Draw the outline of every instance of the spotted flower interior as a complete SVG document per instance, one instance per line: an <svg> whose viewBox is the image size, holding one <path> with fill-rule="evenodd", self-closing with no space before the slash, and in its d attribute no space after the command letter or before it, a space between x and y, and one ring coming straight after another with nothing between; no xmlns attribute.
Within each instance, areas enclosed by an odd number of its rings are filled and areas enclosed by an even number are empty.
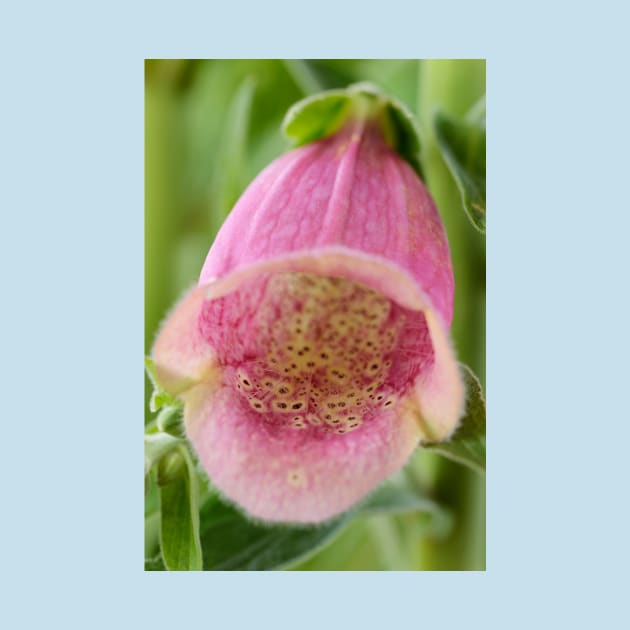
<svg viewBox="0 0 630 630"><path fill-rule="evenodd" d="M279 273L257 277L227 296L204 303L199 321L201 335L215 348L226 382L237 394L236 399L272 431L302 431L325 440L359 430L385 409L394 408L421 373L433 364L433 351L425 319L422 313L402 308L384 296L350 280L302 273Z"/></svg>

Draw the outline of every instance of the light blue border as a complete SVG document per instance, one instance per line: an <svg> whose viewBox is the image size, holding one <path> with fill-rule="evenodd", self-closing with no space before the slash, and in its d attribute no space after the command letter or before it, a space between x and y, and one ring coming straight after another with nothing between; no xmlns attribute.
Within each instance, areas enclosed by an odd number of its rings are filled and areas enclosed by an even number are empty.
<svg viewBox="0 0 630 630"><path fill-rule="evenodd" d="M628 144L627 45L627 19L601 3L590 14L574 6L569 13L545 3L535 6L433 3L395 11L394 4L288 3L285 11L273 16L269 3L188 6L121 2L118 9L60 2L3 10L2 168L3 370L2 495L3 617L11 628L365 627L532 628L619 627L627 589L627 566L628 322ZM209 57L486 57L488 61L488 224L487 387L489 427L487 573L242 574L146 574L141 570L142 520L137 514L143 496L138 418L142 418L143 261L143 58L156 56Z"/></svg>

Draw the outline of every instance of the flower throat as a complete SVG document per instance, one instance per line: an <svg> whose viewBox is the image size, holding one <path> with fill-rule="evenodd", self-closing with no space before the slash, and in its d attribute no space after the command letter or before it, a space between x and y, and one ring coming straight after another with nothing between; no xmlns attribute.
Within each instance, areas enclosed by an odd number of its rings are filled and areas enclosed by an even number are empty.
<svg viewBox="0 0 630 630"><path fill-rule="evenodd" d="M422 360L416 351L418 343L423 344L425 359L431 352L423 315L400 308L384 296L349 280L302 273L278 273L249 283L234 294L206 303L200 324L203 333L220 350L219 359L226 368L226 384L239 392L242 401L265 422L294 430L341 435L356 430L382 410L394 408L400 396L421 367ZM407 339L413 333L412 348Z"/></svg>

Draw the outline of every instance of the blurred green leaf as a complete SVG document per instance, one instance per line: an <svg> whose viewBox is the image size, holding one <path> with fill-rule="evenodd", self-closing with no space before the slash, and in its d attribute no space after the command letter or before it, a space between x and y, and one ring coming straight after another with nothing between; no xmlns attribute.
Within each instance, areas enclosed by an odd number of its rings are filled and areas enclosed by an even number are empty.
<svg viewBox="0 0 630 630"><path fill-rule="evenodd" d="M463 419L455 432L449 440L442 442L426 443L422 446L457 462L468 466L479 472L485 472L486 438L486 418L485 402L481 386L478 379L468 367L462 364L461 367L467 391L466 407Z"/></svg>
<svg viewBox="0 0 630 630"><path fill-rule="evenodd" d="M305 95L309 95L321 91L327 87L334 87L328 85L322 81L316 68L312 63L307 60L299 59L285 59L283 62L289 74Z"/></svg>
<svg viewBox="0 0 630 630"><path fill-rule="evenodd" d="M201 509L201 539L203 550L204 570L267 570L283 568L309 557L335 538L351 520L361 515L386 514L419 511L427 512L438 519L440 528L450 526L448 516L438 505L426 498L415 494L404 484L387 483L364 502L353 509L323 524L310 526L264 524L250 520L234 507L224 502L215 494Z"/></svg>
<svg viewBox="0 0 630 630"><path fill-rule="evenodd" d="M244 180L247 147L252 105L256 83L255 79L251 76L247 76L240 84L231 101L220 148L221 156L221 168L216 169L218 179L215 190L218 195L219 215L222 221L237 201L247 182Z"/></svg>
<svg viewBox="0 0 630 630"><path fill-rule="evenodd" d="M280 525L275 526L249 521L241 512L214 496L203 506L201 514L201 538L204 570L267 570L279 568L316 551L341 530L348 520L350 516L344 515L317 527L295 527Z"/></svg>
<svg viewBox="0 0 630 630"><path fill-rule="evenodd" d="M202 570L202 563L201 546L199 536L199 498L198 481L191 457L186 447L180 446L179 453L184 458L186 465L180 468L180 474L167 484L160 488L161 517L160 530L160 548L165 567L171 571Z"/></svg>
<svg viewBox="0 0 630 630"><path fill-rule="evenodd" d="M425 533L429 535L442 536L448 533L452 525L451 515L434 501L420 494L407 483L401 484L386 483L361 506L360 511L362 515L389 514L397 514L415 512L422 512L430 517Z"/></svg>
<svg viewBox="0 0 630 630"><path fill-rule="evenodd" d="M486 187L485 183L486 153L485 97L469 113L464 119L458 120L447 115L439 110L435 113L433 121L438 147L459 189L464 209L474 226L485 233L486 219Z"/></svg>
<svg viewBox="0 0 630 630"><path fill-rule="evenodd" d="M144 571L167 571L163 561L161 554L157 554L157 555L151 558L145 559L145 564Z"/></svg>

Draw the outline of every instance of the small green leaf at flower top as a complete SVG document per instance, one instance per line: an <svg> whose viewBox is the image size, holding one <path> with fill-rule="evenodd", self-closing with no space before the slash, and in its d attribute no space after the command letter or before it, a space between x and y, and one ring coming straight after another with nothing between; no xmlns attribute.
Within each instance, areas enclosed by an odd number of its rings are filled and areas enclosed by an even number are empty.
<svg viewBox="0 0 630 630"><path fill-rule="evenodd" d="M345 120L350 106L350 98L345 90L329 90L306 98L293 105L287 113L283 122L283 133L297 146L329 136L339 129Z"/></svg>

